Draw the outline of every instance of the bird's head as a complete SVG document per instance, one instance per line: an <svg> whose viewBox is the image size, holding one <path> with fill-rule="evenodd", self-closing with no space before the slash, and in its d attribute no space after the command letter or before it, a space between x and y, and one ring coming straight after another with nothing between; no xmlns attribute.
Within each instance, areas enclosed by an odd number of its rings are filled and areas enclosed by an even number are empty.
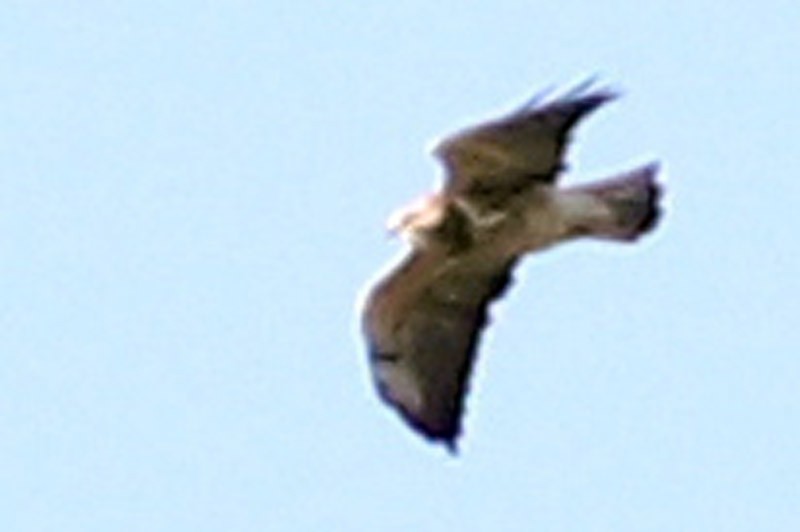
<svg viewBox="0 0 800 532"><path fill-rule="evenodd" d="M441 195L432 194L422 197L409 205L393 213L387 223L387 229L391 235L398 235L411 243L416 245L423 244L426 240L426 236L439 227L444 218L446 209L445 201Z"/></svg>

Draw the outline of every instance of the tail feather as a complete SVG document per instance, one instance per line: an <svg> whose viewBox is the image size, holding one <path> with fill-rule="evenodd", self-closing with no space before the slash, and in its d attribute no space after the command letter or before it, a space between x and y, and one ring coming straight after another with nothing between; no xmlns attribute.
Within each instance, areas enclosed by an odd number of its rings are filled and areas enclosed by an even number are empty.
<svg viewBox="0 0 800 532"><path fill-rule="evenodd" d="M659 168L657 163L652 163L611 179L574 188L575 192L588 196L599 202L604 208L606 215L599 219L595 218L591 223L582 226L583 231L591 236L621 241L632 241L653 229L658 221L661 213L659 202L661 195L661 188L655 180Z"/></svg>

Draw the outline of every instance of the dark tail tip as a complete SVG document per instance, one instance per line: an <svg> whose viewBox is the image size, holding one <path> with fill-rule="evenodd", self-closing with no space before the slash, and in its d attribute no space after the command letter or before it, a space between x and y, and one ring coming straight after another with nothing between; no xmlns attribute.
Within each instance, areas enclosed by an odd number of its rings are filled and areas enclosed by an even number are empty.
<svg viewBox="0 0 800 532"><path fill-rule="evenodd" d="M658 163L651 163L614 178L587 186L582 188L604 202L613 217L606 223L597 225L592 234L597 237L623 241L632 241L655 228L662 216L661 201L663 189L656 179L659 169Z"/></svg>
<svg viewBox="0 0 800 532"><path fill-rule="evenodd" d="M658 171L658 164L653 164L643 169L647 174L643 186L643 215L640 220L636 229L636 233L640 235L653 230L660 220L663 213L660 203L663 192L662 186L655 181L655 176Z"/></svg>

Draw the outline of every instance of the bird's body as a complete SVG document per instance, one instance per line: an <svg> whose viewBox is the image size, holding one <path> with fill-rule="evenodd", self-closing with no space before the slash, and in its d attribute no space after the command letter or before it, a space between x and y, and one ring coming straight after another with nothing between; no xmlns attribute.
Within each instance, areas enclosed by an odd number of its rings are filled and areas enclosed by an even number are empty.
<svg viewBox="0 0 800 532"><path fill-rule="evenodd" d="M654 180L658 166L651 164L603 182L568 188L557 187L555 179L563 166L562 155L571 127L584 115L613 97L605 91L586 94L573 94L544 106L523 109L504 119L471 129L445 140L435 151L447 168L448 179L442 189L394 217L393 224L412 246L404 261L372 289L365 303L363 325L376 384L381 397L396 408L410 425L429 438L453 447L460 432L464 399L481 331L488 322L488 306L510 286L513 268L524 255L574 238L589 236L629 242L651 228L657 217L658 187Z"/></svg>

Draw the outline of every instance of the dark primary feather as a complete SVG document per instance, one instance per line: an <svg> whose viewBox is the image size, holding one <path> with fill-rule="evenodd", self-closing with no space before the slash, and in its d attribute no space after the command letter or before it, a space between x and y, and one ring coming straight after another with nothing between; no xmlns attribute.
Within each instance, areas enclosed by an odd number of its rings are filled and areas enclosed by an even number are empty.
<svg viewBox="0 0 800 532"><path fill-rule="evenodd" d="M467 129L442 141L433 153L442 160L447 171L446 192L453 194L469 194L473 189L504 188L525 186L532 181L550 183L554 182L563 166L563 154L569 139L569 132L581 119L604 103L615 98L616 94L608 90L598 90L587 93L585 83L552 102L540 104L538 99L503 118Z"/></svg>
<svg viewBox="0 0 800 532"><path fill-rule="evenodd" d="M368 299L363 324L370 351L373 376L381 397L398 410L408 423L430 439L441 441L454 450L456 440L461 430L461 421L469 378L476 356L481 332L488 322L488 308L491 302L500 296L511 282L512 263L489 266L461 260L448 261L434 252L414 252L394 274L377 286ZM407 394L419 393L419 403ZM409 385L414 392L404 392Z"/></svg>

